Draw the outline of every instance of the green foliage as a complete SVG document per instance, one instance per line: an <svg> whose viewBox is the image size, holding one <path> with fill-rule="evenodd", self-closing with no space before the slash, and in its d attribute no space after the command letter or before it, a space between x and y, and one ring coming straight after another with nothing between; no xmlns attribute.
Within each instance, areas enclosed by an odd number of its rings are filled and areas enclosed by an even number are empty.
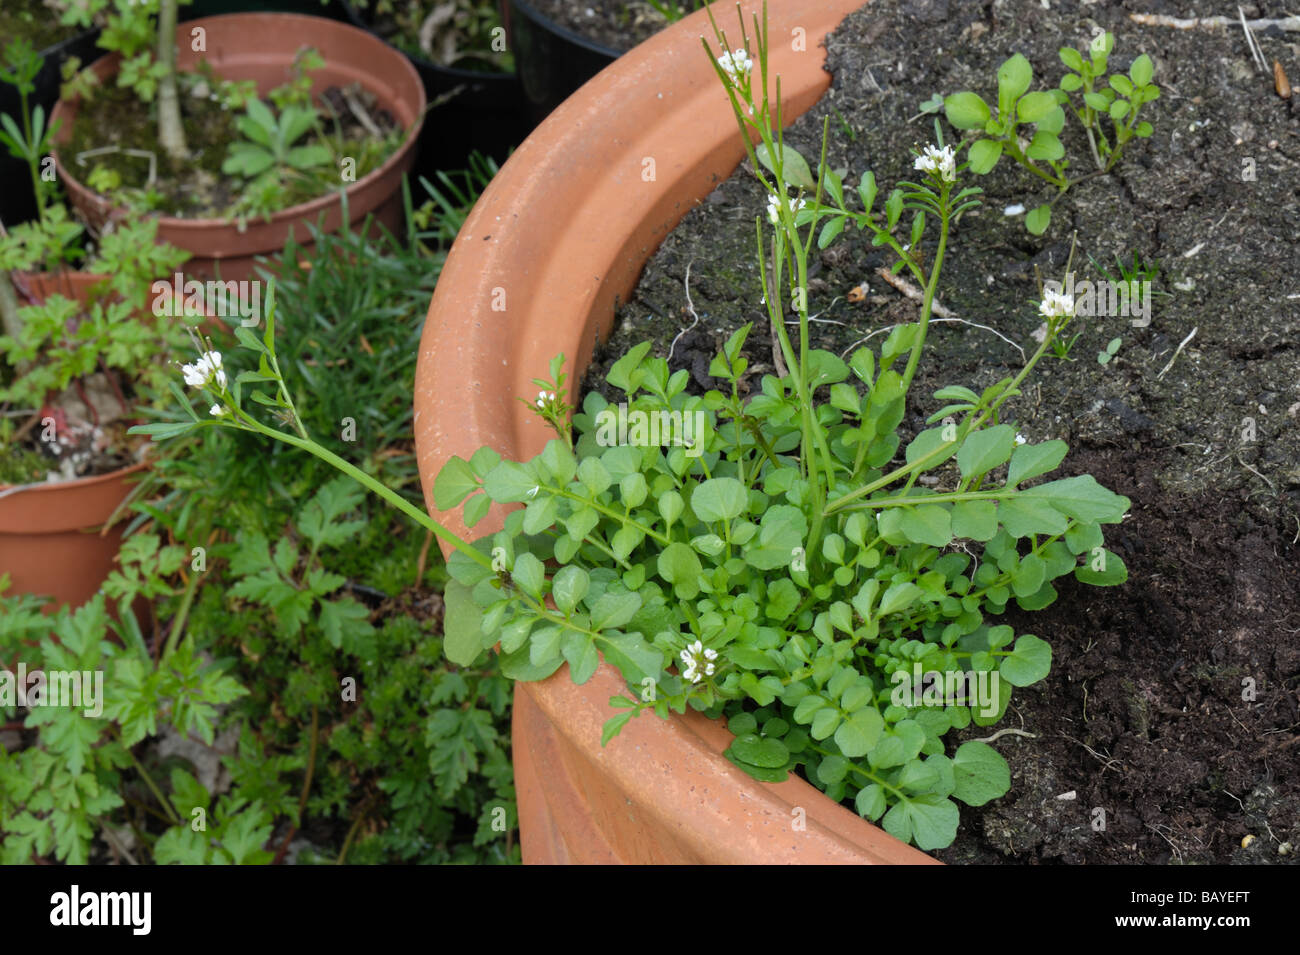
<svg viewBox="0 0 1300 955"><path fill-rule="evenodd" d="M979 136L969 142L969 169L980 176L990 173L1004 154L1058 189L1055 197L1027 213L1025 223L1030 234L1042 234L1050 225L1052 205L1070 186L1082 180L1071 180L1067 174L1070 164L1061 138L1068 106L1086 132L1098 171L1109 172L1120 160L1124 146L1132 139L1149 137L1153 130L1151 123L1137 118L1143 104L1159 98L1160 90L1151 82L1152 62L1145 53L1135 60L1128 74L1106 75L1108 57L1114 46L1114 35L1105 32L1092 43L1087 60L1074 48L1061 48L1060 56L1067 69L1056 90L1030 91L1034 76L1028 60L1018 52L1004 62L997 71L998 92L996 110L974 92L962 91L944 98L944 110L949 123L958 130L978 132ZM1112 137L1104 133L1102 117L1110 117ZM1073 105L1070 94L1079 91L1082 102Z"/></svg>

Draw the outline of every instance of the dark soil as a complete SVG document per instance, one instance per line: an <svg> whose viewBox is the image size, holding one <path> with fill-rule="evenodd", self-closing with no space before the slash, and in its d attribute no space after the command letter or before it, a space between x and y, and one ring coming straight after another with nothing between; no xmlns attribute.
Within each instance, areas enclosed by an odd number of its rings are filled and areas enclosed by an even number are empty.
<svg viewBox="0 0 1300 955"><path fill-rule="evenodd" d="M644 0L528 0L529 5L553 22L590 41L620 52L626 52L666 27L668 22L664 15ZM665 8L677 4L691 12L691 0L663 0Z"/></svg>
<svg viewBox="0 0 1300 955"><path fill-rule="evenodd" d="M969 89L995 99L995 70L1014 51L1031 60L1037 88L1049 88L1061 77L1060 46L1085 47L1097 25L1116 33L1111 72L1150 54L1163 97L1144 108L1156 134L1132 144L1115 173L1077 185L1058 203L1048 233L1034 238L1005 207L1050 199L1034 177L1005 159L984 179L985 205L959 221L948 247L938 298L961 319L1002 333L950 322L932 325L906 429L915 431L938 405L928 396L946 383L982 388L1016 372L1040 322L1038 278L1059 280L1076 230L1076 280L1101 278L1096 268L1137 256L1160 267L1149 328L1133 327L1127 317L1087 317L1068 361L1043 360L1010 411L1031 442L1061 437L1072 446L1060 476L1088 472L1134 502L1131 517L1106 535L1129 568L1129 582L1116 590L1066 585L1053 607L1007 621L1051 641L1056 659L1047 681L1016 694L1004 725L1027 732L995 742L1012 765L1012 792L983 809L964 809L958 841L937 855L948 862L1293 862L1300 829L1300 464L1300 280L1294 270L1300 232L1300 106L1275 94L1272 75L1254 71L1242 31L1138 26L1127 17L1134 10L1187 17L1223 13L1205 0L1173 6L1156 1L950 4L944 0L874 0L826 40L833 90L788 132L785 140L813 159L820 151L823 117L830 117L829 164L847 170L846 185L872 168L885 196L895 181L914 177L910 147L934 141L934 120L919 108L931 95ZM676 340L671 365L691 369L697 388L708 388L707 362L738 325L756 323L748 345L752 376L772 373L772 354L753 250L753 220L766 201L744 166L684 219L656 254L587 377L590 388L630 345L652 338L660 356L691 322L684 292L686 268L699 324ZM918 307L876 274L891 263L854 232L814 258L809 294L814 323L814 346L844 353L867 336L917 318ZM1300 37L1272 29L1256 34L1266 57L1300 78ZM1071 115L1063 138L1077 176L1091 167L1086 139ZM1243 5L1247 18L1286 16L1281 2ZM1115 359L1103 367L1095 357L1116 336L1123 341ZM865 299L851 305L848 292L866 283ZM937 228L922 243L932 258Z"/></svg>
<svg viewBox="0 0 1300 955"><path fill-rule="evenodd" d="M39 0L4 0L3 9L0 9L0 48L18 39L27 39L38 52L46 49L75 35L78 29L60 25L58 15Z"/></svg>

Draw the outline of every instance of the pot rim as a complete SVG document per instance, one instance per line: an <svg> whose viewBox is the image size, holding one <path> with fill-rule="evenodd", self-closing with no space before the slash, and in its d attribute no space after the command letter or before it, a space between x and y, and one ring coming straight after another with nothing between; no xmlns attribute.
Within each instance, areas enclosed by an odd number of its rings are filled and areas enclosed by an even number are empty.
<svg viewBox="0 0 1300 955"><path fill-rule="evenodd" d="M378 167L360 179L349 183L342 192L351 196L372 185L391 173L415 147L425 122L428 105L422 81L409 58L371 32L328 18L292 13L255 11L221 14L178 22L177 33L216 21L277 18L327 24L323 29L339 29L364 38L399 60L418 93L415 120L402 144ZM87 194L109 215L115 217L128 214L127 207L115 204L107 197L93 190L75 176L61 159L59 149L71 134L71 122L65 122L50 147L58 177L67 178L66 186L71 194L74 187ZM315 220L317 214L342 202L339 190L275 212L269 220L257 219L260 224L274 226L306 219ZM161 228L201 231L232 228L237 220L233 218L186 218L160 215L155 217ZM112 52L100 57L84 68L107 74L102 79L116 75L121 59L121 53ZM71 100L58 99L50 115L50 122L69 119L69 111L75 112L82 102L79 96Z"/></svg>
<svg viewBox="0 0 1300 955"><path fill-rule="evenodd" d="M506 3L518 7L527 17L563 39L590 52L608 57L612 60L620 58L630 51L620 51L584 37L570 29L556 22L543 14L525 0L505 0ZM668 24L669 28L676 24Z"/></svg>
<svg viewBox="0 0 1300 955"><path fill-rule="evenodd" d="M467 458L483 444L517 460L539 452L551 434L520 400L556 352L564 350L571 382L580 381L596 342L612 325L615 304L633 289L645 261L680 218L734 169L744 155L729 102L717 87L716 74L700 50L698 37L709 21L700 10L625 54L557 108L508 160L476 205L452 247L432 299L421 343L414 400L417 454L427 509L472 540L500 528L505 512L496 504L473 532L465 529L459 509L439 514L432 499L433 477L452 454ZM573 686L565 665L546 681L518 684L585 761L624 786L618 791L660 822L659 831L686 835L710 860L923 863L936 861L838 804L797 776L775 785L754 780L721 755L729 736L724 726L699 714L632 720L607 749L600 746L600 724L615 712L607 704L609 681L622 679L604 662L596 677L580 688ZM791 120L813 106L830 84L823 57L776 43L769 71L781 74L785 115ZM788 0L769 12L772 36L801 25L814 45L860 5L862 0ZM800 840L790 840L790 807L813 807ZM665 820L650 790L691 811ZM656 157L657 175L647 180L641 173L645 157ZM759 0L744 0L745 16L760 9ZM692 775L674 782L669 765ZM509 297L494 310L498 291Z"/></svg>

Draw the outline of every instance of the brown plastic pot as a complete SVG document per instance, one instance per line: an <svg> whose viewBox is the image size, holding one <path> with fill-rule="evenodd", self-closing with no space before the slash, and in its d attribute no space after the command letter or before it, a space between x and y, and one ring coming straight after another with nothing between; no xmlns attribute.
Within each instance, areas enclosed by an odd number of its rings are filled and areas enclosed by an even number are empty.
<svg viewBox="0 0 1300 955"><path fill-rule="evenodd" d="M129 494L133 481L150 465L144 461L106 474L72 481L15 486L0 484L0 574L9 573L11 580L10 595L22 593L52 596L56 602L79 606L92 597L112 568L121 545L122 526L104 529L104 525ZM56 276L47 274L26 276L28 286L39 299L58 292L83 302L89 288L107 277L70 272Z"/></svg>
<svg viewBox="0 0 1300 955"><path fill-rule="evenodd" d="M522 145L487 189L458 236L441 275L424 330L415 391L416 442L426 501L433 514L432 481L450 455L467 457L483 444L517 460L540 452L550 433L521 402L557 351L568 355L570 381L580 382L596 341L610 330L616 302L628 296L648 256L684 213L736 167L743 154L731 109L699 44L708 20L697 12L620 58L558 108ZM524 861L530 863L927 863L932 861L795 778L776 785L757 782L720 755L731 738L724 725L695 714L663 720L648 714L630 722L607 747L599 742L610 696L625 691L618 673L605 664L586 685L573 686L565 666L548 680L515 687L513 746ZM819 42L862 0L775 0L769 4L772 69L781 75L785 115L792 119L810 107L829 86ZM497 508L470 533L455 512L441 515L450 526L474 538L499 529L503 514ZM807 50L797 51L788 40L795 28L806 30ZM762 7L750 0L742 5L747 17ZM642 179L653 158L654 178Z"/></svg>
<svg viewBox="0 0 1300 955"><path fill-rule="evenodd" d="M396 232L402 215L401 181L411 166L426 107L425 91L418 75L406 57L366 31L323 18L281 13L244 13L186 21L177 27L177 69L188 72L205 60L222 79L255 80L260 96L286 81L295 55L303 46L315 47L327 64L313 75L315 94L328 87L360 82L409 133L402 146L380 167L346 188L349 222L355 225L374 212L376 222ZM342 204L337 192L275 213L270 220L250 217L243 232L233 220L160 217L157 238L192 253L184 271L194 277L239 280L253 275L255 256L278 254L291 235L310 252L311 244L307 224L316 224L323 214L325 232L337 231L342 223ZM58 102L50 120L63 122L53 153L59 177L77 210L94 226L128 213L78 180L76 158L61 156L57 146L67 143L80 100ZM91 67L102 83L118 73L120 56L115 53L97 60ZM206 51L193 51L191 38L196 30L204 30Z"/></svg>

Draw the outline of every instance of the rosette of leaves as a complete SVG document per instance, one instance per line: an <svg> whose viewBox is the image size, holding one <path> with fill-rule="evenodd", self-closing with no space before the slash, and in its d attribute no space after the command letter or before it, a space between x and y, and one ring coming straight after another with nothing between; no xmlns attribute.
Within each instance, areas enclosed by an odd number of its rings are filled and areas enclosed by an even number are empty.
<svg viewBox="0 0 1300 955"><path fill-rule="evenodd" d="M709 368L729 389L689 396L685 369L674 373L642 343L610 367L608 382L627 394L628 414L703 414L700 453L679 444L604 446L601 414L611 408L603 396L590 392L573 421L577 443L556 438L529 462L504 461L490 448L448 463L435 481L435 503L441 510L464 504L467 525L481 521L491 502L516 505L502 531L474 545L493 559L493 571L455 552L450 559L445 647L451 659L468 665L498 642L503 674L523 681L547 678L567 661L574 682L587 682L603 658L619 670L631 691L610 701L619 711L605 726L606 743L645 709L664 717L689 707L726 718L736 738L726 755L757 779L778 781L797 769L836 801L851 801L862 816L926 850L951 844L958 824L957 801L976 806L1007 792L1010 772L1001 756L986 743L966 742L949 755L944 736L952 730L998 722L1014 688L1032 685L1047 676L1052 656L1047 642L994 621L1011 602L1032 611L1056 600L1055 580L1071 575L1086 583L1111 586L1127 579L1123 561L1104 548L1102 525L1120 521L1130 502L1085 476L1034 483L1058 467L1068 449L1062 441L1017 445L1014 428L996 422L996 408L1012 389L1009 378L980 394L961 387L944 388L932 421L964 415L963 423L934 426L902 444L905 391L894 361L907 354L918 328L907 324L890 335L878 355L860 348L848 363L822 350L807 355L816 421L831 460L829 501L815 507L808 472L799 459L801 409L792 378L763 377L760 392L741 399L746 327L734 334ZM996 674L997 697L989 708L960 704L898 705L893 677L919 664L924 671ZM715 672L690 683L678 671L681 652L696 642L717 653ZM927 471L939 479L935 486L916 484Z"/></svg>
<svg viewBox="0 0 1300 955"><path fill-rule="evenodd" d="M982 176L990 173L1004 154L1054 186L1060 195L1075 183L1066 175L1070 165L1061 137L1066 118L1065 107L1069 106L1086 132L1097 169L1106 173L1119 161L1124 146L1133 138L1147 138L1154 132L1151 123L1137 118L1143 104L1159 98L1159 89L1152 83L1153 63L1145 53L1135 59L1127 75L1118 72L1107 77L1108 58L1114 44L1114 34L1106 33L1092 43L1087 59L1076 48L1061 48L1060 57L1068 70L1054 90L1031 91L1034 71L1026 58L1018 53L1004 61L997 70L998 96L996 110L973 91L961 91L943 99L947 120L958 130L977 130L981 135L969 145L970 170ZM1042 234L1051 222L1051 201L1031 209L1026 216L1026 229L1033 234ZM1109 117L1113 126L1111 138L1102 130L1102 116ZM1070 94L1079 91L1082 102L1072 106ZM1031 137L1025 127L1034 128Z"/></svg>

